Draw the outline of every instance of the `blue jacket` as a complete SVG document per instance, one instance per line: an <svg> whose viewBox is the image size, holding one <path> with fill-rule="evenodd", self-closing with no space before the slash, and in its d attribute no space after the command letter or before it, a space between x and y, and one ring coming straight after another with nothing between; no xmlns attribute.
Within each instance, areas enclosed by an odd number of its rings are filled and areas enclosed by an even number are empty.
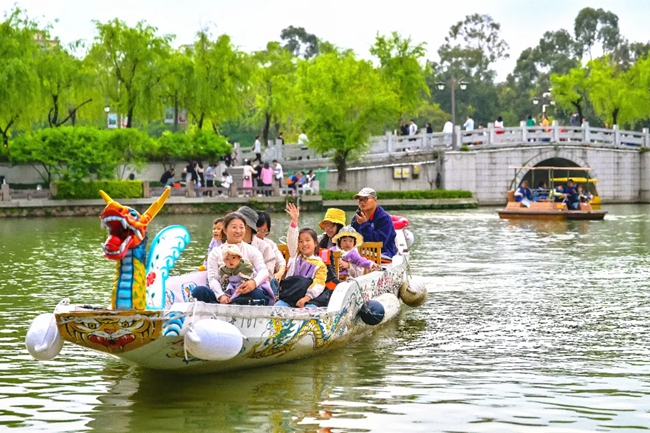
<svg viewBox="0 0 650 433"><path fill-rule="evenodd" d="M395 240L396 234L391 217L382 207L377 206L372 220L369 220L362 224L357 223L356 214L353 218L351 225L355 229L363 236L365 242L383 242L382 255L392 257L397 254L397 250Z"/></svg>

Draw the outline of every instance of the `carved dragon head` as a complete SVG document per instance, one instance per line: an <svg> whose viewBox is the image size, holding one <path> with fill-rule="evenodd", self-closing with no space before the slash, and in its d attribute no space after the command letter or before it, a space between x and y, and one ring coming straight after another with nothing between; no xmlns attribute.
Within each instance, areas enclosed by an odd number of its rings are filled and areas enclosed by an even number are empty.
<svg viewBox="0 0 650 433"><path fill-rule="evenodd" d="M145 240L148 225L162 207L170 194L170 188L166 188L159 198L142 214L131 208L120 204L115 201L103 191L99 193L107 204L100 217L102 227L106 228L109 232L106 242L102 246L105 257L112 260L121 260L127 254L128 250L137 248Z"/></svg>

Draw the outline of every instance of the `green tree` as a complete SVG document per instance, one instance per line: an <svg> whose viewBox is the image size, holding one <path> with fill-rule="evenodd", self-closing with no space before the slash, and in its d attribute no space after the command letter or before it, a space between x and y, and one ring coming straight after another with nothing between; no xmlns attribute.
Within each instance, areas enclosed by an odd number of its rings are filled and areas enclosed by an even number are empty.
<svg viewBox="0 0 650 433"><path fill-rule="evenodd" d="M85 67L83 60L73 56L59 44L52 46L47 46L40 50L36 59L36 69L41 85L41 90L47 109L47 121L50 127L58 127L70 121L74 126L78 110L83 106L93 101L93 97L97 98L102 96L97 92L93 92L94 71ZM71 51L77 49L81 43L77 42L70 44Z"/></svg>
<svg viewBox="0 0 650 433"><path fill-rule="evenodd" d="M356 59L352 54L341 54L333 52L319 56L308 62L301 63L298 70L300 94L303 100L305 123L305 129L310 136L309 146L321 153L333 151L333 159L338 171L338 187L344 190L346 183L346 165L360 156L364 151L371 133L380 132L381 125L395 116L395 108L398 102L395 94L386 83L381 73L373 68L370 62Z"/></svg>
<svg viewBox="0 0 650 433"><path fill-rule="evenodd" d="M319 54L320 50L320 40L313 34L307 33L303 27L297 27L289 26L281 31L281 38L285 43L284 48L295 56L298 57L302 57L305 59L309 59Z"/></svg>
<svg viewBox="0 0 650 433"><path fill-rule="evenodd" d="M580 118L584 118L585 106L587 102L588 82L586 70L580 66L570 70L569 73L564 75L552 74L550 78L552 87L552 93L556 101L557 105L566 110L571 110L575 109L578 113Z"/></svg>
<svg viewBox="0 0 650 433"><path fill-rule="evenodd" d="M237 118L245 113L244 101L251 88L251 82L253 71L253 64L248 55L236 49L232 44L229 35L221 35L215 41L211 41L208 33L199 31L198 38L191 51L194 66L193 81L194 91L188 101L187 108L198 128L202 129L206 121L211 121L213 130L218 131L219 124L227 120Z"/></svg>
<svg viewBox="0 0 650 433"><path fill-rule="evenodd" d="M396 108L400 117L407 113L411 114L427 102L430 92L426 82L427 66L423 64L422 60L426 53L425 43L414 45L410 38L402 38L396 31L389 36L383 36L377 35L375 44L370 49L370 53L378 58L381 70L385 76L386 82L390 84L392 89L397 95L398 104Z"/></svg>
<svg viewBox="0 0 650 433"><path fill-rule="evenodd" d="M132 172L145 166L152 154L156 154L157 141L154 140L145 133L136 129L126 128L107 131L107 147L110 151L112 161L116 161L119 165L115 166L116 170L116 174L119 179L125 179L128 172Z"/></svg>
<svg viewBox="0 0 650 433"><path fill-rule="evenodd" d="M138 22L135 27L129 27L122 21L115 19L106 23L95 22L98 33L89 54L96 63L106 92L112 102L112 106L127 116L126 128L131 128L137 112L141 114L148 114L155 111L159 106L151 107L160 100L148 94L153 88L151 84L152 74L158 77L155 66L169 51L169 42L173 39L172 35L157 36L157 29L142 22Z"/></svg>
<svg viewBox="0 0 650 433"><path fill-rule="evenodd" d="M162 91L162 96L166 107L172 107L174 116L173 131L177 131L179 126L178 121L180 111L186 108L192 97L194 91L193 82L194 66L191 58L188 52L184 51L174 51L161 62L161 80L160 84Z"/></svg>
<svg viewBox="0 0 650 433"><path fill-rule="evenodd" d="M17 8L6 14L4 21L0 23L0 132L5 147L7 147L12 128L21 127L30 128L37 116L38 102L40 86L34 68L34 59L38 52L38 48L34 41L34 37L38 31L36 24L25 16L21 10Z"/></svg>
<svg viewBox="0 0 650 433"><path fill-rule="evenodd" d="M574 28L575 36L576 40L579 45L581 55L588 54L590 59L592 59L592 48L596 42L600 42L602 47L603 54L610 53L616 48L620 41L620 33L618 25L618 16L612 12L606 11L601 8L595 9L588 7L581 10L575 19Z"/></svg>
<svg viewBox="0 0 650 433"><path fill-rule="evenodd" d="M263 143L268 143L270 126L274 123L276 130L276 134L280 132L280 125L287 121L288 116L295 110L297 102L294 89L295 83L296 59L289 51L282 48L278 42L268 42L266 50L255 53L254 59L258 65L254 79L255 88L254 113L251 121L257 124L262 124Z"/></svg>
<svg viewBox="0 0 650 433"><path fill-rule="evenodd" d="M445 39L445 43L439 48L438 53L444 68L463 72L478 79L494 79L494 72L490 70L491 65L498 60L507 58L509 46L500 36L500 24L495 22L490 15L473 14L468 16L451 27L448 35Z"/></svg>

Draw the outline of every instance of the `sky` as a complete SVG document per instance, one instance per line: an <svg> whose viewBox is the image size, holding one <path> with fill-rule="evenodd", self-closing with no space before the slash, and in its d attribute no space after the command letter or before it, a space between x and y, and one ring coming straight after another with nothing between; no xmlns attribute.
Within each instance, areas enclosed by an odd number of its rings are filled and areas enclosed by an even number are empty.
<svg viewBox="0 0 650 433"><path fill-rule="evenodd" d="M487 0L440 1L424 0L410 0L404 3L385 0L330 0L317 2L312 0L187 0L180 1L162 0L59 0L0 0L0 9L8 12L16 3L32 17L43 24L52 23L52 34L65 43L80 39L92 41L95 36L94 20L105 22L117 17L131 26L142 20L159 29L160 34L176 34L174 45L191 44L200 28L210 27L215 35L227 33L238 48L249 52L264 49L268 41L279 40L281 30L291 25L304 28L309 32L340 47L353 49L362 58L370 58L368 51L378 33L385 34L395 31L417 43L426 42L427 59L437 60L437 52L451 26L473 13L488 14L501 25L501 36L510 46L508 59L498 61L494 66L500 82L513 70L520 53L526 48L537 45L544 32L564 28L573 33L573 23L579 11L584 7L601 8L618 14L621 33L630 41L647 42L650 38L647 19L650 14L650 0L620 0L616 2L596 0L548 0L544 1L514 0L491 1Z"/></svg>

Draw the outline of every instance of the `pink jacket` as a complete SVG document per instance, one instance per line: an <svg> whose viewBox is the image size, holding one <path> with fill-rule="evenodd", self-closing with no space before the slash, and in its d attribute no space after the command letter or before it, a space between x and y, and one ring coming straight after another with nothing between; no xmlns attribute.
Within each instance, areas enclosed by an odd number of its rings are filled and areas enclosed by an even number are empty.
<svg viewBox="0 0 650 433"><path fill-rule="evenodd" d="M273 183L274 175L274 170L271 168L263 168L261 171L261 175L262 183L267 184L271 184Z"/></svg>

